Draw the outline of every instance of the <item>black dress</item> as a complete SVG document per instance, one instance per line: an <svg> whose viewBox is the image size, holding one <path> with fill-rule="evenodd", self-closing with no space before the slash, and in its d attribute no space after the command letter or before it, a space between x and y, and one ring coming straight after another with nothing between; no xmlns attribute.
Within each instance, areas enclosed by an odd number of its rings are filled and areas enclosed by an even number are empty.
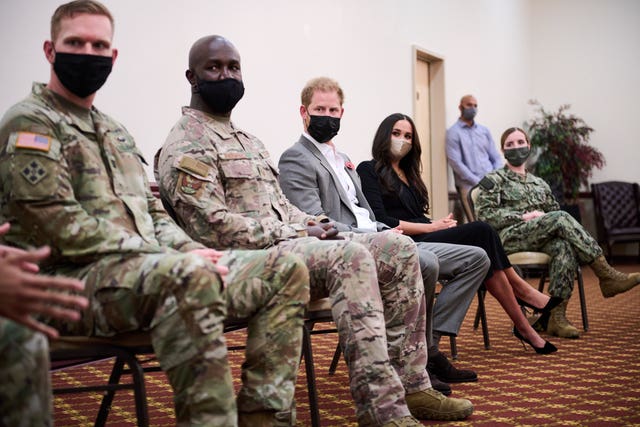
<svg viewBox="0 0 640 427"><path fill-rule="evenodd" d="M414 188L407 185L393 172L392 191L388 189L380 182L380 178L375 170L375 160L361 162L356 169L362 181L362 189L374 213L376 220L384 223L391 227L397 227L400 221L423 223L431 223L430 219L423 214L424 200ZM503 270L511 266L498 235L489 224L479 221L469 222L453 228L410 236L416 241L438 243L444 243L476 246L485 250L491 262L489 277L494 270Z"/></svg>

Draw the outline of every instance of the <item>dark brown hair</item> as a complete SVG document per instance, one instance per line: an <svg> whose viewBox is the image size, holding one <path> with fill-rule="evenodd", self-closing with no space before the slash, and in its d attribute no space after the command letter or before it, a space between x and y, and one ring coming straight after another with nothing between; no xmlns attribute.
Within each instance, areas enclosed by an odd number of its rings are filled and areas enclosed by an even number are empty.
<svg viewBox="0 0 640 427"><path fill-rule="evenodd" d="M429 209L429 198L427 189L421 177L421 147L418 134L414 123L410 117L400 113L394 113L385 118L380 124L373 139L372 151L372 155L375 162L375 169L379 176L383 187L389 191L398 192L396 180L393 179L394 173L391 165L392 161L392 157L390 153L392 131L394 126L398 121L405 120L409 122L411 126L413 135L412 142L412 148L400 161L399 165L405 174L410 185L414 187L423 200L424 213L428 213Z"/></svg>
<svg viewBox="0 0 640 427"><path fill-rule="evenodd" d="M529 138L527 134L523 129L516 127L512 127L507 129L503 132L503 133L500 140L501 144L501 149L504 149L504 145L506 140L509 136L511 134L517 131L519 131L523 133L525 137L526 142L530 144Z"/></svg>

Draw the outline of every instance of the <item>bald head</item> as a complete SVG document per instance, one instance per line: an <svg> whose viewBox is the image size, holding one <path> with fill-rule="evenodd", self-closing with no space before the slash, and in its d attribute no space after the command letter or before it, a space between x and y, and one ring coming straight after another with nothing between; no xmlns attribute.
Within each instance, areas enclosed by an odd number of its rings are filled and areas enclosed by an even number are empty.
<svg viewBox="0 0 640 427"><path fill-rule="evenodd" d="M473 103L477 108L477 102L476 98L472 95L470 94L466 94L468 95L464 95L460 100L460 105L464 105L468 103Z"/></svg>
<svg viewBox="0 0 640 427"><path fill-rule="evenodd" d="M192 46L189 53L189 68L185 74L191 86L192 96L190 106L205 112L220 115L229 116L233 108L243 95L244 91L240 62L240 56L234 45L224 37L217 35L211 35L200 38Z"/></svg>
<svg viewBox="0 0 640 427"><path fill-rule="evenodd" d="M476 99L473 95L468 94L463 96L460 101L459 108L461 114L460 118L468 124L472 124L477 112L478 103Z"/></svg>
<svg viewBox="0 0 640 427"><path fill-rule="evenodd" d="M197 40L192 46L189 53L189 69L193 69L199 66L209 58L211 54L223 48L234 51L239 61L240 57L238 52L234 45L227 39L219 35L208 35L210 36L205 36Z"/></svg>

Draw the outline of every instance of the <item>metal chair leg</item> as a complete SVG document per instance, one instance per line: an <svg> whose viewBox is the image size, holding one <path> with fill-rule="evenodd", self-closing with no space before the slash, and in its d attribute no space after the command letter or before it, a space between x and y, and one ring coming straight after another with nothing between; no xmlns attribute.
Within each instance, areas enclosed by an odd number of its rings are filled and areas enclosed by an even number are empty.
<svg viewBox="0 0 640 427"><path fill-rule="evenodd" d="M482 325L484 346L486 350L490 349L490 344L488 328L487 319L486 320L485 298L486 290L482 288L477 291L478 299L478 304L473 325L473 329L477 330L480 324Z"/></svg>
<svg viewBox="0 0 640 427"><path fill-rule="evenodd" d="M305 369L307 380L307 384L310 410L311 422L312 427L320 427L320 418L318 404L318 398L315 380L315 373L311 342L311 334L309 329L305 324L303 327L303 346L302 351L305 362Z"/></svg>
<svg viewBox="0 0 640 427"><path fill-rule="evenodd" d="M340 344L338 343L335 350L329 370L329 375L334 375L342 353L341 351Z"/></svg>
<svg viewBox="0 0 640 427"><path fill-rule="evenodd" d="M586 300L582 273L580 267L578 267L577 272L577 277L579 294L581 310L581 315L583 323L583 327L584 331L588 331L589 327L587 312Z"/></svg>
<svg viewBox="0 0 640 427"><path fill-rule="evenodd" d="M120 350L116 358L108 384L113 387L105 391L98 414L96 418L95 426L105 426L116 390L124 388L132 388L134 392L134 399L136 411L137 427L148 427L149 423L148 418L148 408L146 396L146 388L144 380L144 370L135 355L124 350ZM121 377L123 373L130 373L132 377L132 386L130 387L119 385ZM123 370L126 364L128 367L128 371Z"/></svg>
<svg viewBox="0 0 640 427"><path fill-rule="evenodd" d="M96 418L95 425L97 427L101 427L105 426L115 393L116 389L109 389L104 392L100 407ZM120 381L124 365L124 360L120 357L116 357L110 376L108 383L110 385L118 385Z"/></svg>
<svg viewBox="0 0 640 427"><path fill-rule="evenodd" d="M458 358L457 346L456 337L455 335L450 335L450 344L451 356L453 360L457 360Z"/></svg>
<svg viewBox="0 0 640 427"><path fill-rule="evenodd" d="M136 408L136 415L138 427L148 427L149 424L148 419L148 411L146 389L144 379L144 370L134 355L132 355L132 360L128 363L130 368L134 387L134 397Z"/></svg>
<svg viewBox="0 0 640 427"><path fill-rule="evenodd" d="M542 293L544 291L544 287L546 280L546 273L543 271L541 274L540 280L539 282L538 291Z"/></svg>
<svg viewBox="0 0 640 427"><path fill-rule="evenodd" d="M481 321L483 333L484 346L486 350L490 350L490 341L489 337L488 324L486 316L485 301L485 295L486 291L483 289L478 289L478 313Z"/></svg>

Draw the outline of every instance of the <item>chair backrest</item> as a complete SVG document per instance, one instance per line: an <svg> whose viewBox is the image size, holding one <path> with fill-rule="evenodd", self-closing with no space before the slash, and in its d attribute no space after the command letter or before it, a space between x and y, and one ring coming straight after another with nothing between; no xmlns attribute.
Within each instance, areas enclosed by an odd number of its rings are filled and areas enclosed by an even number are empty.
<svg viewBox="0 0 640 427"><path fill-rule="evenodd" d="M640 227L640 193L638 184L618 181L609 181L591 185L598 228L606 233L614 229L623 229L627 228Z"/></svg>
<svg viewBox="0 0 640 427"><path fill-rule="evenodd" d="M473 216L472 217L474 221L477 220L477 214L475 208L475 203L480 192L480 188L478 184L477 184L470 189L467 195L467 199L470 210Z"/></svg>

